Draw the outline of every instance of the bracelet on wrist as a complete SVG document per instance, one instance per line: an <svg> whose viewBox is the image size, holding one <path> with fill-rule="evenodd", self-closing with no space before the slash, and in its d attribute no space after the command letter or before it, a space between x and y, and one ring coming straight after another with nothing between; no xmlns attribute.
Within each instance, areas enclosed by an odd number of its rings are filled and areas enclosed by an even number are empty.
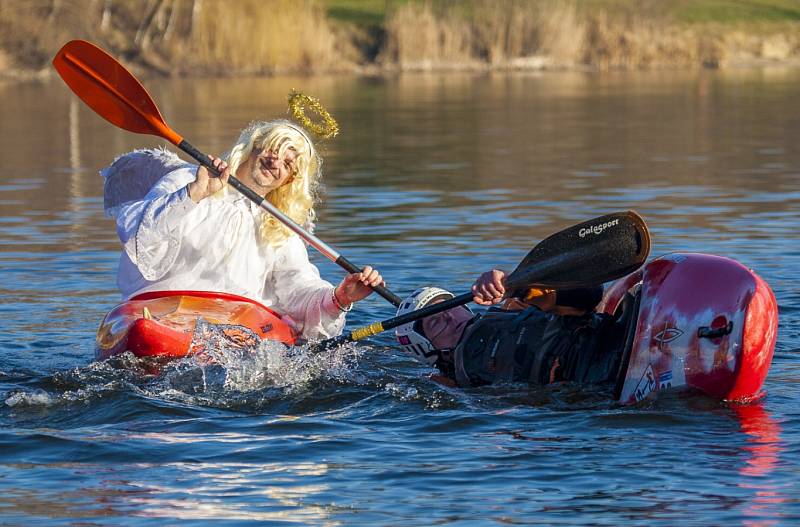
<svg viewBox="0 0 800 527"><path fill-rule="evenodd" d="M333 288L332 293L332 302L339 310L343 312L347 312L351 311L353 307L352 303L348 304L346 307L341 304L336 295L336 288Z"/></svg>

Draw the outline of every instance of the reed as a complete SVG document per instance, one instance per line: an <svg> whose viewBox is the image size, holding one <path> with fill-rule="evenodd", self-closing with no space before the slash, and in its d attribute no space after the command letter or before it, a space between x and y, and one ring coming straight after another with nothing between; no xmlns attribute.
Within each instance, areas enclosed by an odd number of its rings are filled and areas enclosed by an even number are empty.
<svg viewBox="0 0 800 527"><path fill-rule="evenodd" d="M624 16L613 16L606 12L601 12L589 16L586 23L585 47L580 58L581 63L603 69L632 69L659 66L673 67L678 66L700 65L699 53L701 49L697 35L692 30L668 24L660 19L629 13Z"/></svg>
<svg viewBox="0 0 800 527"><path fill-rule="evenodd" d="M177 41L176 46L170 48L171 54L181 58L196 68L211 72L246 74L256 74L299 71L307 72L331 69L335 64L335 38L329 27L323 10L315 2L290 0L237 0L233 2L219 1L205 1L201 12L192 26L189 37Z"/></svg>
<svg viewBox="0 0 800 527"><path fill-rule="evenodd" d="M389 13L386 25L386 45L380 58L385 63L393 63L404 69L436 66L443 62L456 66L487 65L491 67L520 65L520 59L535 57L546 58L550 64L569 65L579 62L585 52L585 44L588 33L588 23L576 3L559 1L507 0L470 0L459 2L439 2L408 3Z"/></svg>
<svg viewBox="0 0 800 527"><path fill-rule="evenodd" d="M470 27L469 22L458 17L441 17L428 5L405 4L393 11L386 23L386 42L377 59L382 64L398 64L402 67L426 69L444 67L450 64L463 64L467 62L477 62L472 58Z"/></svg>
<svg viewBox="0 0 800 527"><path fill-rule="evenodd" d="M725 0L463 0L0 0L0 75L19 70L47 72L54 53L67 39L84 38L97 42L139 72L156 72L166 75L234 76L331 71L358 71L360 67L394 69L557 68L630 69L660 67L718 67L730 63L767 60L778 61L800 58L800 11L795 0L761 0L759 6ZM369 9L361 24L343 19L362 8ZM724 12L727 22L706 21L721 17Z"/></svg>
<svg viewBox="0 0 800 527"><path fill-rule="evenodd" d="M91 38L95 36L91 22L85 15L86 3L75 0L66 0L59 2L32 0L25 2L16 2L9 0L0 0L0 47L5 51L9 67L29 68L36 69L46 66L55 51L72 34L77 38Z"/></svg>
<svg viewBox="0 0 800 527"><path fill-rule="evenodd" d="M444 62L450 67L573 67L589 67L603 70L660 67L720 66L722 62L762 58L780 60L800 55L800 39L796 23L767 27L759 34L747 33L747 38L729 26L709 24L689 24L675 18L667 3L644 0L636 2L613 0L590 2L546 0L466 0L458 2L440 0L435 2L409 2L390 12L386 23L387 43L380 57L384 64L393 64L402 69L435 67Z"/></svg>
<svg viewBox="0 0 800 527"><path fill-rule="evenodd" d="M97 42L130 63L166 74L192 74L239 75L330 70L340 66L336 57L346 54L345 43L336 38L327 21L324 10L317 1L309 0L29 0L24 2L0 0L0 47L16 58L18 67L46 68L53 55L64 42L73 38L86 38Z"/></svg>

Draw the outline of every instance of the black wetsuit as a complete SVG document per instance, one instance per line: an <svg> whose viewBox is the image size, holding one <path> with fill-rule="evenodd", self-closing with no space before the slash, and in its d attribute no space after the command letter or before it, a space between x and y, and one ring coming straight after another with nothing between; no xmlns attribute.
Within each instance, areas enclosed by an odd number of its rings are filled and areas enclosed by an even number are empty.
<svg viewBox="0 0 800 527"><path fill-rule="evenodd" d="M562 316L544 312L535 306L520 311L491 310L475 317L466 329L458 345L452 353L453 363L446 368L459 385L465 387L496 383L525 382L542 385L560 381L570 381L582 383L609 383L615 381L620 365L622 333L610 315L593 313L585 316Z"/></svg>

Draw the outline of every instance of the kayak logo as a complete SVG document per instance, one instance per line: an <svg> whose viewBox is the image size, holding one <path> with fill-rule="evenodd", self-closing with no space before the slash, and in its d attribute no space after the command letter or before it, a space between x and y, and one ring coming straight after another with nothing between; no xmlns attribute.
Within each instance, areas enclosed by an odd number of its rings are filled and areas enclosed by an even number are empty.
<svg viewBox="0 0 800 527"><path fill-rule="evenodd" d="M655 374L652 365L648 364L647 368L640 379L634 391L635 400L638 402L644 399L648 394L657 389L657 384L655 378Z"/></svg>
<svg viewBox="0 0 800 527"><path fill-rule="evenodd" d="M600 224L580 229L578 234L581 239L591 234L598 235L605 231L608 228L615 226L619 224L619 219L616 219Z"/></svg>

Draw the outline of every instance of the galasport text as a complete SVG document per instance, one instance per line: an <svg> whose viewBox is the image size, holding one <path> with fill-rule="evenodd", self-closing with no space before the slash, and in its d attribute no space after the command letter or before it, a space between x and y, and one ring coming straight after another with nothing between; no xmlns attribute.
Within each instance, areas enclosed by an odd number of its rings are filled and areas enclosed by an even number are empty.
<svg viewBox="0 0 800 527"><path fill-rule="evenodd" d="M593 226L587 228L583 228L579 230L579 237L583 238L589 234L593 234L597 235L602 233L605 229L619 224L619 219L614 219L614 220Z"/></svg>

